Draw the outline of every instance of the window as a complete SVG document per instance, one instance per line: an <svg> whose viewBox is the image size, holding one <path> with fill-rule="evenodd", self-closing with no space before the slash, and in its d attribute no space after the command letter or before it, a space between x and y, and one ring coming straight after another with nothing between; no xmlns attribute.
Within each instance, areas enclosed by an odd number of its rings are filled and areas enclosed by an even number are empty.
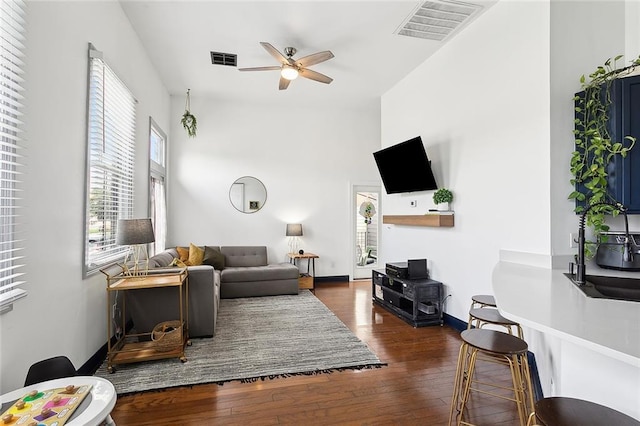
<svg viewBox="0 0 640 426"><path fill-rule="evenodd" d="M85 241L85 273L90 273L123 257L128 247L115 245L118 219L129 219L133 217L134 205L134 170L136 102L132 94L102 58L102 53L96 50L90 45L89 52L88 149L87 206Z"/></svg>
<svg viewBox="0 0 640 426"><path fill-rule="evenodd" d="M24 34L26 4L20 0L0 0L0 169L0 314L11 310L13 302L27 295L26 290L17 288L24 283L23 278L24 257L22 253L24 243L20 235L20 226L18 210L20 206L20 179L22 166L20 153L22 140L20 134L22 125L21 118L23 84Z"/></svg>
<svg viewBox="0 0 640 426"><path fill-rule="evenodd" d="M152 254L158 253L164 251L166 239L166 168L165 162L166 154L166 135L150 117L149 135L150 151L150 214L154 228L155 238L155 242L152 248Z"/></svg>

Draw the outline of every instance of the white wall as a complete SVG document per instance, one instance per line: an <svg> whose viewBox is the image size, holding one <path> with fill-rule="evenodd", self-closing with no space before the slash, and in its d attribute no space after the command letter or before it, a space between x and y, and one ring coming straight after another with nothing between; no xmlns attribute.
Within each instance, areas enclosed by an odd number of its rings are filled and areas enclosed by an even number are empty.
<svg viewBox="0 0 640 426"><path fill-rule="evenodd" d="M638 57L640 53L640 3L636 1L625 1L625 10L624 14L625 18L625 48L624 52L626 61L630 61Z"/></svg>
<svg viewBox="0 0 640 426"><path fill-rule="evenodd" d="M380 147L380 109L377 101L361 104L351 104L338 99L331 105L310 105L295 95L295 86L287 92L274 91L271 102L262 103L199 98L197 93L191 93L191 111L198 119L198 135L190 139L179 125L172 128L169 155L169 226L168 245L187 245L191 242L203 245L267 245L269 262L285 262L289 243L285 234L285 223L301 223L303 227L300 248L321 256L316 261L316 276L350 275L352 270L350 198L350 182L380 180L371 154ZM238 212L229 202L229 188L236 179L246 175L254 176L263 182L267 190L267 200L262 209L249 215ZM172 97L172 116L177 122L184 111L184 96ZM295 84L313 84L313 82L301 81Z"/></svg>
<svg viewBox="0 0 640 426"><path fill-rule="evenodd" d="M439 186L449 188L454 192L455 228L431 228L382 225L382 263L426 256L432 278L444 282L450 297L445 310L461 320L467 317L470 297L474 294L491 292L491 273L501 249L550 255L549 176L549 6L547 2L521 2L501 1L382 97L382 145L388 146L418 135L422 137ZM422 214L433 206L432 191L383 197L384 214ZM409 208L410 199L418 199L418 208Z"/></svg>
<svg viewBox="0 0 640 426"><path fill-rule="evenodd" d="M26 274L28 297L15 303L13 311L0 316L1 344L0 372L0 394L22 386L29 365L38 360L57 355L67 355L78 369L106 342L105 281L100 273L85 280L82 275L85 198L86 117L87 101L88 43L92 42L137 98L136 214L147 216L148 120L150 115L167 132L171 123L169 118L170 100L166 90L117 2L62 2L28 2L28 16L26 82L25 136L27 140L24 219L28 225Z"/></svg>

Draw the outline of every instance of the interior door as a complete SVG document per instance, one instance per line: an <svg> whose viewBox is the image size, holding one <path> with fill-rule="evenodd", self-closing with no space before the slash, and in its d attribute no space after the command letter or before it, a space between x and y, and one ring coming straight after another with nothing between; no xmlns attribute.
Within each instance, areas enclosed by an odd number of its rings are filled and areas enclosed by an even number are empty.
<svg viewBox="0 0 640 426"><path fill-rule="evenodd" d="M379 267L378 258L378 239L380 232L380 186L370 186L354 185L353 192L353 228L354 232L353 239L354 244L353 251L353 279L370 279L372 275L372 270Z"/></svg>

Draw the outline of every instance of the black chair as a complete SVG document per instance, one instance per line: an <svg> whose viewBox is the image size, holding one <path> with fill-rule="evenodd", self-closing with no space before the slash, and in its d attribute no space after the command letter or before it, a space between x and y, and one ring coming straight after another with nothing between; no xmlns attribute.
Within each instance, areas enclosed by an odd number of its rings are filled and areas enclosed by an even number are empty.
<svg viewBox="0 0 640 426"><path fill-rule="evenodd" d="M47 359L34 363L29 369L25 381L25 386L27 386L41 382L61 378L75 376L77 372L71 361L65 356L57 356L52 358Z"/></svg>

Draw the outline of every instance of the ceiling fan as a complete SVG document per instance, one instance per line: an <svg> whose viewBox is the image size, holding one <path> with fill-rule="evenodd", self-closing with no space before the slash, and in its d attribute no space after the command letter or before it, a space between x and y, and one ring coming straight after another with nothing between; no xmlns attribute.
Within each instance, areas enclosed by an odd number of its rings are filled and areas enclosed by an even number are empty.
<svg viewBox="0 0 640 426"><path fill-rule="evenodd" d="M287 89L291 81L300 76L316 81L328 84L332 82L332 78L307 68L309 66L317 64L328 60L334 57L332 51L324 51L315 53L304 57L300 59L294 59L293 56L298 51L292 47L285 47L285 56L270 44L266 42L260 42L264 49L282 64L279 66L253 67L249 68L239 68L240 71L257 71L280 70L281 74L279 82L279 90L283 90Z"/></svg>

